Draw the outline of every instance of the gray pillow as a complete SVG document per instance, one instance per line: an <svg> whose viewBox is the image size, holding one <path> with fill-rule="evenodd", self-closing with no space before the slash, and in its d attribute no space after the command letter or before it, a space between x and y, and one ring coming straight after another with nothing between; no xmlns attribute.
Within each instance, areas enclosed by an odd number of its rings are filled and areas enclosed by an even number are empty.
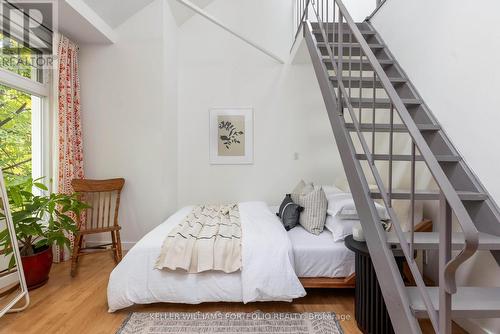
<svg viewBox="0 0 500 334"><path fill-rule="evenodd" d="M328 203L327 198L322 188L320 188L305 195L301 195L298 200L298 204L304 208L303 212L300 215L299 223L309 232L313 234L318 235L323 231L325 225Z"/></svg>
<svg viewBox="0 0 500 334"><path fill-rule="evenodd" d="M279 211L276 215L280 218L283 225L287 231L288 231L300 223L299 222L300 213L303 208L293 202L290 194L287 194L280 206Z"/></svg>

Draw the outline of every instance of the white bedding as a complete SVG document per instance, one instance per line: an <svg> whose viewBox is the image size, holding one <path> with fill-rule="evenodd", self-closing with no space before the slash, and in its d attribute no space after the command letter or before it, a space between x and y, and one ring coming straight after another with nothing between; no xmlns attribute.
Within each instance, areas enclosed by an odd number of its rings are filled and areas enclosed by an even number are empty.
<svg viewBox="0 0 500 334"><path fill-rule="evenodd" d="M110 312L137 304L164 302L195 304L205 302L225 301L230 302L275 301L287 301L304 296L305 292L294 271L292 246L286 232L277 218L263 202L247 202L239 204L242 228L242 271L229 274L214 271L195 274L188 274L184 272L153 269L165 236L191 211L192 207L183 208L177 212L139 241L127 254L110 275L108 286L108 303Z"/></svg>
<svg viewBox="0 0 500 334"><path fill-rule="evenodd" d="M299 225L288 231L288 235L291 241L293 249L296 274L300 277L346 277L352 274L355 268L355 257L353 252L346 248L344 241L334 242L332 234L326 229L318 236L311 234Z"/></svg>

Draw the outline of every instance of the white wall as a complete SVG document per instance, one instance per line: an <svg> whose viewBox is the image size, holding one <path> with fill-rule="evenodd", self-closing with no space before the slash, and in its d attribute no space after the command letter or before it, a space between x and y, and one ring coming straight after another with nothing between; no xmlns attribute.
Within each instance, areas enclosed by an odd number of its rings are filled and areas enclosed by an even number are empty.
<svg viewBox="0 0 500 334"><path fill-rule="evenodd" d="M500 50L500 29L497 23L497 14L500 10L500 2L492 0L484 0L480 2L468 1L458 3L452 0L443 0L401 1L389 0L372 20L374 25L414 84L468 164L475 172L496 201L500 203L500 184L498 180L498 167L500 163L500 151L495 149L499 139L498 132L500 97L499 91L500 71L497 61ZM477 285L498 286L500 281L500 269L488 252L482 252L460 270L462 284ZM480 326L494 333L500 332L500 320L476 320L472 332L481 332Z"/></svg>
<svg viewBox="0 0 500 334"><path fill-rule="evenodd" d="M345 177L312 65L282 65L197 15L178 28L167 0L157 0L117 28L118 43L110 46L81 45L81 70L84 140L87 176L93 178L126 177L120 214L125 246L130 246L179 207L192 203L262 200L275 204L303 178L321 184L345 184ZM204 9L226 24L287 60L292 36L293 2L258 0L216 0ZM216 106L252 106L254 110L254 164L226 166L208 164L208 110Z"/></svg>
<svg viewBox="0 0 500 334"><path fill-rule="evenodd" d="M272 203L279 203L285 193L290 192L301 178L319 183L332 183L337 179L345 178L318 84L311 65L282 65L239 40L199 16L195 16L181 27L179 57L179 205L208 202L262 200ZM240 33L244 34L281 57L287 60L291 41L291 27L292 7L287 1L249 0L217 0L204 9ZM254 164L245 166L210 165L208 158L208 140L209 136L208 117L210 107L252 106L254 110ZM299 160L294 160L294 152L299 153Z"/></svg>
<svg viewBox="0 0 500 334"><path fill-rule="evenodd" d="M350 15L355 22L362 22L375 10L376 6L376 0L344 0L342 1ZM321 7L321 0L317 0L316 5L318 10L318 14L323 15L323 20L326 21L327 17L327 1L328 1L328 18L330 21L333 17L334 12L333 7L333 0L328 0L323 0L323 7ZM311 4L308 10L308 19L313 22L317 22L317 19L315 13ZM337 5L335 8L335 15L337 22L339 13ZM297 12L294 12L294 17L296 21L297 16Z"/></svg>
<svg viewBox="0 0 500 334"><path fill-rule="evenodd" d="M93 178L125 177L126 181L120 209L120 223L122 227L122 240L126 243L136 241L177 209L177 28L166 1L156 0L116 29L118 41L112 46L80 45L80 59L85 165L86 177Z"/></svg>

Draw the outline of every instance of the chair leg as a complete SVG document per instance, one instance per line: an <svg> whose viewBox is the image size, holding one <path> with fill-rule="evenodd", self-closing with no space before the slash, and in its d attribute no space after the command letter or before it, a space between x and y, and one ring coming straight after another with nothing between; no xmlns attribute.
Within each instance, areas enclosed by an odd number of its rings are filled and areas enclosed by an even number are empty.
<svg viewBox="0 0 500 334"><path fill-rule="evenodd" d="M77 266L78 259L80 250L82 237L81 235L77 235L75 240L72 255L71 272L71 276L74 277L76 276Z"/></svg>
<svg viewBox="0 0 500 334"><path fill-rule="evenodd" d="M116 264L119 262L118 251L118 244L117 246L115 231L111 231L112 244L112 248L114 260Z"/></svg>
<svg viewBox="0 0 500 334"><path fill-rule="evenodd" d="M84 236L82 235L79 240L78 245L78 249L79 247L78 251L80 251L81 250L84 239ZM76 261L78 264L80 257L78 254Z"/></svg>
<svg viewBox="0 0 500 334"><path fill-rule="evenodd" d="M117 247L118 261L121 261L123 257L122 252L122 248L120 235L120 231L118 230L116 230L116 237Z"/></svg>

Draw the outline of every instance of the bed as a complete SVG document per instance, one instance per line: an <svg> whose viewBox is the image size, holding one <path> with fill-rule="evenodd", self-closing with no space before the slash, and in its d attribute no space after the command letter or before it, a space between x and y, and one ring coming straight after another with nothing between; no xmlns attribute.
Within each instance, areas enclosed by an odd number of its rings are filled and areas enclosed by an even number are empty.
<svg viewBox="0 0 500 334"><path fill-rule="evenodd" d="M354 274L355 264L355 260L354 253L346 248L343 241L334 242L332 234L326 229L318 236L311 234L299 225L287 232L290 240L291 240L294 257L294 265L295 271L301 282L305 288L353 288L355 285L355 278Z"/></svg>
<svg viewBox="0 0 500 334"><path fill-rule="evenodd" d="M353 276L353 256L342 243L335 243L327 230L318 236L311 235L300 227L286 232L281 223L264 202L246 202L239 204L242 229L242 271L227 274L216 271L210 271L194 274L178 271L153 269L166 235L191 211L193 207L186 207L178 211L140 240L126 255L110 275L108 286L108 305L111 312L137 304L146 304L162 302L173 303L196 304L206 302L229 302L288 301L305 296L304 287L352 287L354 283Z"/></svg>

